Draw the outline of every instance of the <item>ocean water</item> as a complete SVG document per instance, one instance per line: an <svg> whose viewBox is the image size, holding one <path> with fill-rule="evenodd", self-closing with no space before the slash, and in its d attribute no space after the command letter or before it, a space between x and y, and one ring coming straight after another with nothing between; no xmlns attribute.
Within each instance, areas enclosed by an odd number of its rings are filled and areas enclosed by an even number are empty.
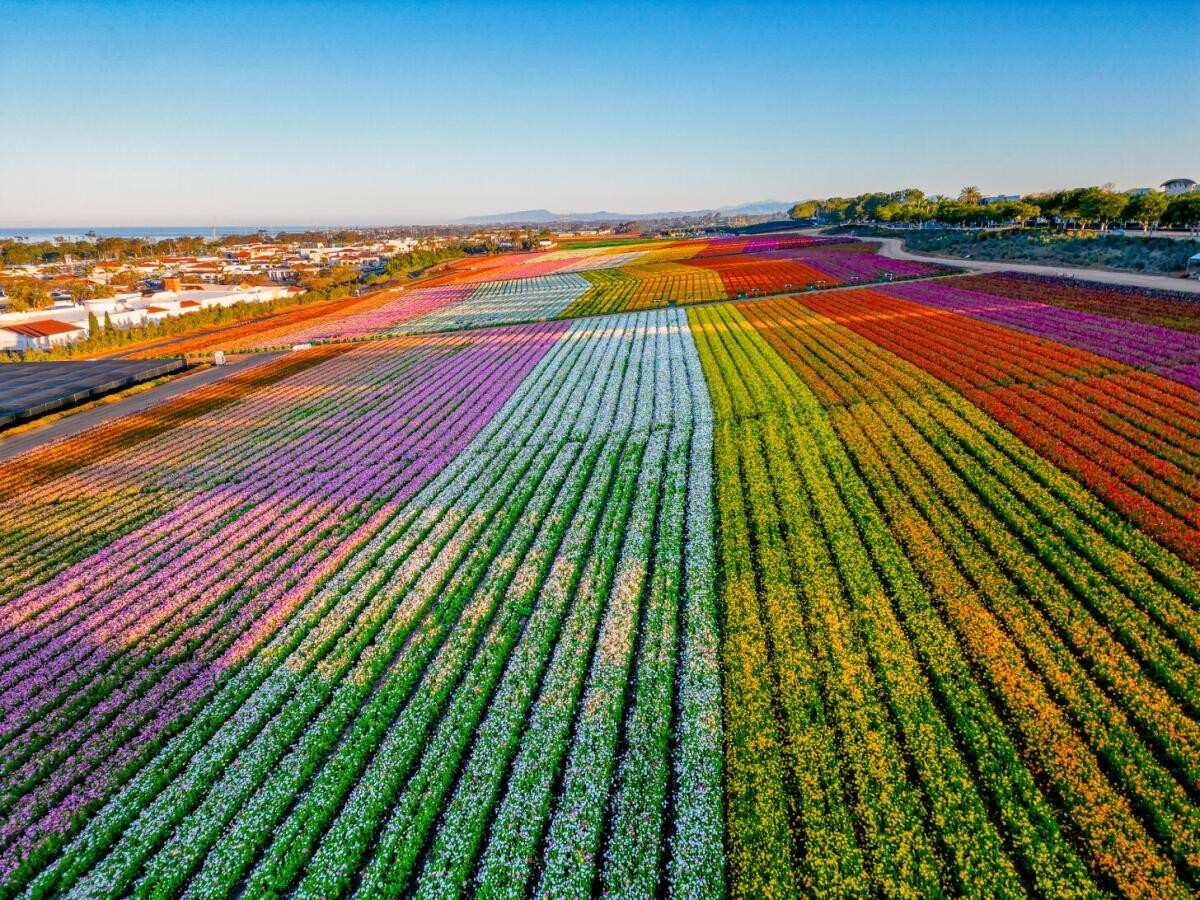
<svg viewBox="0 0 1200 900"><path fill-rule="evenodd" d="M31 242L45 241L60 237L73 241L85 240L90 230L100 237L118 237L141 238L155 241L183 237L212 237L213 225L190 227L139 226L105 227L74 226L26 228L0 228L0 239L22 237ZM273 234L283 231L292 232L316 230L331 230L342 226L316 225L240 225L234 226L216 225L216 236L254 234L261 228Z"/></svg>

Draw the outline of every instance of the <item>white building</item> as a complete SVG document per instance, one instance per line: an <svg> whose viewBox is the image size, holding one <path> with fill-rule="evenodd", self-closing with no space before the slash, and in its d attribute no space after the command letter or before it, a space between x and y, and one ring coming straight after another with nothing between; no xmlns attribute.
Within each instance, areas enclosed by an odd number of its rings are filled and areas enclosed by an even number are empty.
<svg viewBox="0 0 1200 900"><path fill-rule="evenodd" d="M0 313L0 350L46 349L51 346L78 341L88 336L88 318L91 313L102 325L106 319L115 328L128 328L156 322L168 317L182 315L215 306L231 306L237 303L260 303L302 292L298 287L282 285L221 287L206 285L181 285L179 289L149 293L127 293L108 298L96 298L85 301L82 305L56 305L53 310Z"/></svg>
<svg viewBox="0 0 1200 900"><path fill-rule="evenodd" d="M0 325L0 350L48 350L56 346L74 342L87 336L87 328L54 319L35 319L29 321Z"/></svg>
<svg viewBox="0 0 1200 900"><path fill-rule="evenodd" d="M1164 182L1161 186L1166 193L1171 196L1179 195L1191 192L1197 190L1197 182L1191 179L1185 178L1176 178Z"/></svg>

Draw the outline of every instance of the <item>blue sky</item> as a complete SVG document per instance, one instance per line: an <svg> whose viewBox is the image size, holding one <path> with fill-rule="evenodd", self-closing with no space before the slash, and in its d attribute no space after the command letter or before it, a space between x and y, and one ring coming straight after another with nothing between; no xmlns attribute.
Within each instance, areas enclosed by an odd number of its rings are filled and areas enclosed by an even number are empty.
<svg viewBox="0 0 1200 900"><path fill-rule="evenodd" d="M0 2L0 226L229 223L266 224L403 222L521 209L649 211L704 208L768 198L787 200L913 186L939 193L976 183L986 192L1012 193L1084 184L1151 185L1176 176L1200 177L1200 43L1195 38L1200 2L779 3L244 3Z"/></svg>

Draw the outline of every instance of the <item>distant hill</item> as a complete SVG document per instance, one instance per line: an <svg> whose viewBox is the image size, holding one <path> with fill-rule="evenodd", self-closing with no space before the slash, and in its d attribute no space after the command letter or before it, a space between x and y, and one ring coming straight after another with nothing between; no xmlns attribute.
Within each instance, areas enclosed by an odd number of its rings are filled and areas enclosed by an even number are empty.
<svg viewBox="0 0 1200 900"><path fill-rule="evenodd" d="M462 224L486 224L542 222L553 222L563 220L565 216L553 213L545 209L535 209L488 215L466 217L457 221Z"/></svg>
<svg viewBox="0 0 1200 900"><path fill-rule="evenodd" d="M544 224L558 222L585 222L676 218L709 215L715 212L729 216L736 215L769 215L786 211L793 203L784 201L764 200L737 205L708 209L685 211L670 211L634 214L606 211L571 213L556 213L546 209L534 209L467 217L457 220L457 224L478 224L485 225L508 224Z"/></svg>
<svg viewBox="0 0 1200 900"><path fill-rule="evenodd" d="M795 202L789 202L773 200L765 200L733 206L719 207L718 212L734 215L767 215L784 212L793 206Z"/></svg>

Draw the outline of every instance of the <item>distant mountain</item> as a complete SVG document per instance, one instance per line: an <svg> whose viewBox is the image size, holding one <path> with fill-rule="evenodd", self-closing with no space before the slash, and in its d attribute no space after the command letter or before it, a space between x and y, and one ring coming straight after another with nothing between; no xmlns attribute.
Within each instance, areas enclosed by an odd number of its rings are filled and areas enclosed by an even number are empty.
<svg viewBox="0 0 1200 900"><path fill-rule="evenodd" d="M545 209L535 209L488 215L467 217L456 221L461 224L495 224L520 222L521 223L535 223L559 221L567 217L553 213Z"/></svg>
<svg viewBox="0 0 1200 900"><path fill-rule="evenodd" d="M789 202L773 200L765 200L733 206L719 207L718 212L735 215L768 215L785 212L793 206L795 202Z"/></svg>
<svg viewBox="0 0 1200 900"><path fill-rule="evenodd" d="M544 209L535 209L467 217L457 220L456 224L477 224L486 225L509 224L542 224L558 222L586 222L677 218L708 215L717 212L728 216L739 215L770 215L786 211L793 203L783 201L765 200L736 205L702 210L660 212L634 214L606 211L575 213L557 213Z"/></svg>

